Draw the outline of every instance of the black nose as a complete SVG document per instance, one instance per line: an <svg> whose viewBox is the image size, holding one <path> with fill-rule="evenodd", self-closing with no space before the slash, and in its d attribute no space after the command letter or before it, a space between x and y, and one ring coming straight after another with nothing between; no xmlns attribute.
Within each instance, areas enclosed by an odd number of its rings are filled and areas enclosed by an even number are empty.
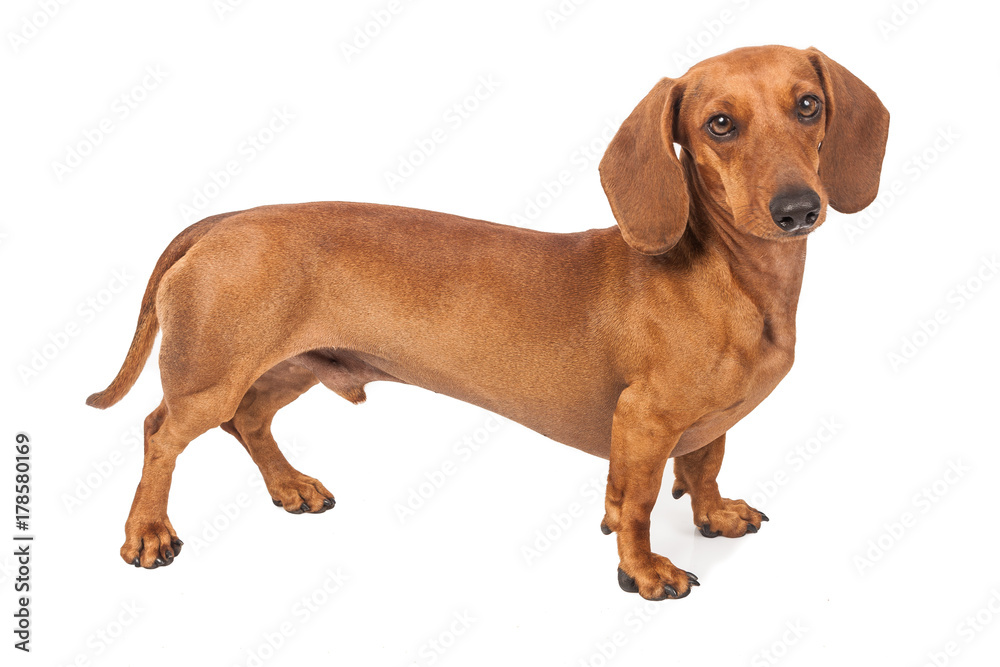
<svg viewBox="0 0 1000 667"><path fill-rule="evenodd" d="M769 206L773 221L784 231L795 231L809 228L813 226L818 218L821 206L821 199L815 191L807 188L781 192L772 199Z"/></svg>

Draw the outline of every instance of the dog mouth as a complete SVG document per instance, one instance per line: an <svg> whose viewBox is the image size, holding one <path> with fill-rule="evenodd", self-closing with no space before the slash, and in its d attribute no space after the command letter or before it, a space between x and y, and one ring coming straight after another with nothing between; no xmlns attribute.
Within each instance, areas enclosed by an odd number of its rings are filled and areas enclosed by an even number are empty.
<svg viewBox="0 0 1000 667"><path fill-rule="evenodd" d="M816 230L817 226L812 224L812 226L785 231L781 230L774 230L762 236L778 242L792 241L806 237Z"/></svg>
<svg viewBox="0 0 1000 667"><path fill-rule="evenodd" d="M785 232L781 236L785 238L791 238L802 237L806 236L810 234L816 229L816 225L811 225L808 227L802 228Z"/></svg>

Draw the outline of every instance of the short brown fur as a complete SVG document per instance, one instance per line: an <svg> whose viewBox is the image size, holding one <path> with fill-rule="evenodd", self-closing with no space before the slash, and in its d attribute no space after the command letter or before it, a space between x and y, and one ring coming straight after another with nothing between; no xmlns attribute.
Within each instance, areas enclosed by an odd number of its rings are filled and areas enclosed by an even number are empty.
<svg viewBox="0 0 1000 667"><path fill-rule="evenodd" d="M126 526L123 560L147 568L171 563L182 545L167 518L167 498L175 459L193 438L219 425L241 442L260 468L272 497L289 512L319 513L333 506L333 496L322 484L290 467L269 432L274 413L319 382L352 402L361 402L367 381L390 380L425 387L495 411L558 441L610 460L604 531L617 533L621 586L651 600L685 596L698 579L650 550L649 521L668 458L675 458L673 495L691 494L694 523L708 536L738 537L758 530L766 517L742 501L721 498L715 479L722 462L726 432L769 394L793 364L796 310L805 260L806 236L785 233L767 213L770 199L787 187L810 187L821 199L818 228L828 205L849 213L869 205L876 195L890 117L874 93L848 71L816 50L756 46L700 62L678 80L660 80L624 123L600 163L601 178L619 226L568 234L546 233L420 210L356 203L318 203L262 207L209 218L183 231L160 257L143 298L135 338L120 372L108 389L89 397L88 404L105 409L119 400L137 380L159 327L163 330L160 363L164 402L147 418L143 473ZM722 112L736 120L739 131L733 140L718 141L706 132L706 120ZM806 124L795 116L796 100L808 93L823 102L823 121Z"/></svg>

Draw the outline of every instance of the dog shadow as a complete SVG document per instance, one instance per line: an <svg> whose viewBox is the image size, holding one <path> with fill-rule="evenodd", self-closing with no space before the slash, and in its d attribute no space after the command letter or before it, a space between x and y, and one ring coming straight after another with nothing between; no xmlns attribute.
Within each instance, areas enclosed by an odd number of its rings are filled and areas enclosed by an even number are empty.
<svg viewBox="0 0 1000 667"><path fill-rule="evenodd" d="M690 504L686 496L682 500L674 501L667 493L668 506L660 507L666 502L658 502L651 516L651 530L650 534L652 551L667 557L678 567L691 571L702 577L711 572L719 564L734 558L740 549L746 546L746 541L756 536L750 535L735 539L723 537L705 538L692 523Z"/></svg>

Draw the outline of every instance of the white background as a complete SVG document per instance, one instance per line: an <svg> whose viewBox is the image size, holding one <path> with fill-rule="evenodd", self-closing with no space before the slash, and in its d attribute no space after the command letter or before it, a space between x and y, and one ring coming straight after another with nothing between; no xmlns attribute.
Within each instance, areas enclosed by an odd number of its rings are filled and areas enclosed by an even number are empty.
<svg viewBox="0 0 1000 667"><path fill-rule="evenodd" d="M350 60L342 49L387 3L247 2L220 16L217 3L70 2L45 19L37 2L17 0L4 5L1 258L3 319L1 505L10 509L14 433L25 430L33 437L33 654L12 650L12 547L0 547L3 664L290 665L317 658L328 664L397 665L758 665L927 664L982 665L1000 650L1000 578L996 532L997 280L987 262L1000 248L996 209L996 4L907 1L904 14L890 2L586 2L557 22L552 2L409 2ZM540 230L568 231L613 225L595 167L609 134L660 77L683 74L686 49L697 60L743 45L818 46L869 84L893 113L879 209L851 217L833 213L812 239L799 314L796 366L770 398L732 431L720 482L724 495L747 498L771 517L758 536L704 540L691 524L689 502L664 495L653 513L653 548L699 576L703 585L682 601L648 603L617 588L615 541L598 530L607 464L510 423L485 437L489 413L421 389L374 383L367 404L356 408L324 389L315 389L278 415L274 431L295 465L335 491L338 507L322 516L291 516L273 507L237 441L218 429L196 440L178 461L169 514L186 546L174 565L151 572L127 567L117 555L143 456L134 432L161 397L154 362L122 403L103 413L84 406L86 395L107 386L128 348L146 278L165 244L197 217L264 204L320 200L352 200L407 205L509 223L519 213ZM439 126L447 139L393 190L384 176ZM396 506L450 460L458 469L404 522ZM460 124L445 120L450 108L476 92L481 76L499 83ZM266 127L276 108L295 117L251 158L243 142ZM61 179L54 169L108 118L112 129ZM221 190L208 186L231 159L241 168ZM564 169L573 181L548 200L545 187ZM890 361L907 339L920 345L902 365ZM193 218L181 214L206 188L211 196ZM466 437L484 441L471 457L454 448ZM919 332L938 310L944 318L930 336ZM0 533L6 544L14 530L9 514ZM122 118L123 93L136 107Z"/></svg>

